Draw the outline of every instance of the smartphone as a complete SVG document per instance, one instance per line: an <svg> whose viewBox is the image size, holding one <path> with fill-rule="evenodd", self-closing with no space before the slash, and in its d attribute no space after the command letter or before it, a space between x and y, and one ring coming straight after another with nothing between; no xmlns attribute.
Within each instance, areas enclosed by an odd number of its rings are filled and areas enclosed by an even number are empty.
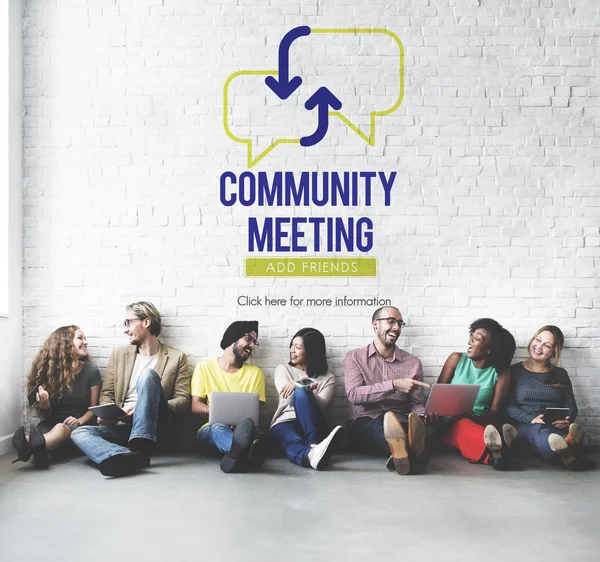
<svg viewBox="0 0 600 562"><path fill-rule="evenodd" d="M563 420L569 415L570 411L568 408L546 408L544 415L544 423L551 425L554 421Z"/></svg>
<svg viewBox="0 0 600 562"><path fill-rule="evenodd" d="M28 401L30 406L33 406L36 402L36 395L38 390L41 386L41 384L36 384L32 391L28 393Z"/></svg>
<svg viewBox="0 0 600 562"><path fill-rule="evenodd" d="M313 379L308 377L293 381L295 385L301 388L307 388L311 386L312 384L318 382Z"/></svg>

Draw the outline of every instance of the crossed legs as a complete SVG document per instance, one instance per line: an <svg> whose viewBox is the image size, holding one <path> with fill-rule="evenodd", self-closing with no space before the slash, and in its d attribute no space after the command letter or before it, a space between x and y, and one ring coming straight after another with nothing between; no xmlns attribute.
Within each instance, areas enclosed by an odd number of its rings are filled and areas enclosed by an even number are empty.
<svg viewBox="0 0 600 562"><path fill-rule="evenodd" d="M138 468L142 468L149 465L149 453L153 451L159 434L159 424L171 427L168 405L161 387L160 379L154 370L148 370L140 375L136 386L138 396L133 416L132 424L123 424L81 427L72 432L71 438L74 444L91 460L98 465L102 473L107 476L121 476L135 472Z"/></svg>

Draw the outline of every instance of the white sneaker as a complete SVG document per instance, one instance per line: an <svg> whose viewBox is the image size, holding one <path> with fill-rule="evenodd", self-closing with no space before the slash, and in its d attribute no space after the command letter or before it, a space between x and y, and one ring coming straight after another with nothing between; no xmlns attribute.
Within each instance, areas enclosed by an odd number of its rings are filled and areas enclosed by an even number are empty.
<svg viewBox="0 0 600 562"><path fill-rule="evenodd" d="M325 439L318 444L310 451L308 456L311 467L317 470L322 470L326 465L333 451L332 446L336 439L337 438L341 438L343 434L343 427L338 424Z"/></svg>

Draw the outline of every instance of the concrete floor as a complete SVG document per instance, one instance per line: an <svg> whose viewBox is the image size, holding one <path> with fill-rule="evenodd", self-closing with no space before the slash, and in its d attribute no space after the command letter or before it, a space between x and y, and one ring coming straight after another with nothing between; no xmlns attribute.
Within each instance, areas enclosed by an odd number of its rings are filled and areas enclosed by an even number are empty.
<svg viewBox="0 0 600 562"><path fill-rule="evenodd" d="M106 479L83 456L52 465L48 471L37 471L31 463L10 465L13 456L0 456L0 559L5 562L42 560L46 562L123 560L128 561L298 561L302 560L369 561L375 560L440 561L471 560L485 562L521 560L529 562L600 561L600 472L572 473L532 461L524 471L503 473L467 462L449 453L434 457L426 475L401 477L385 469L383 460L347 455L333 456L330 470L322 472L296 467L283 458L268 459L260 474L227 475L220 471L217 460L187 455L155 458L151 467L139 475L118 479Z"/></svg>

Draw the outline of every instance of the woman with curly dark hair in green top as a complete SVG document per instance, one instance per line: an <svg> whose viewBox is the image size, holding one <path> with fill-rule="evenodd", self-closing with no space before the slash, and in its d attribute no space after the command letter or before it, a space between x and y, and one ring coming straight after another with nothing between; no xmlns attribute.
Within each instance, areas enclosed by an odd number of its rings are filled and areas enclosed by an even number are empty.
<svg viewBox="0 0 600 562"><path fill-rule="evenodd" d="M510 389L510 364L516 348L514 337L493 318L481 318L474 321L469 328L469 337L466 352L456 352L451 354L446 361L438 380L438 384L479 384L480 389L473 408L473 412L468 415L447 420L443 429L441 439L443 445L459 450L463 457L474 463L492 465L495 469L504 470L510 465L502 458L503 438L506 444L510 444L514 436L514 428L507 425L502 427L503 437L497 429L501 425L505 402Z"/></svg>

